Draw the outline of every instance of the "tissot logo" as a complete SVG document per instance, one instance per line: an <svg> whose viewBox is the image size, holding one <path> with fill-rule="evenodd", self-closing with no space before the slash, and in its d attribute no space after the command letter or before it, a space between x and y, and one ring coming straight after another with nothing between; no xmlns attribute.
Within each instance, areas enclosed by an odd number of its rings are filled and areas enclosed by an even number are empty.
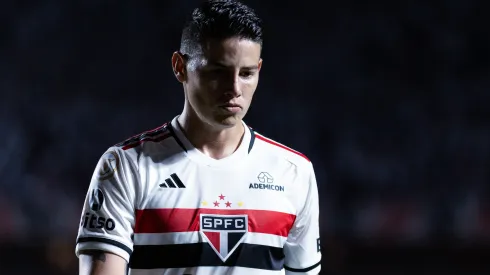
<svg viewBox="0 0 490 275"><path fill-rule="evenodd" d="M106 218L95 215L94 214L86 213L84 217L82 218L81 225L83 228L96 229L105 229L108 231L113 231L116 225L114 220L110 218Z"/></svg>
<svg viewBox="0 0 490 275"><path fill-rule="evenodd" d="M248 230L248 215L224 215L202 214L200 216L200 232L205 240L206 240L223 262L225 262L228 258L236 249L245 237Z"/></svg>
<svg viewBox="0 0 490 275"><path fill-rule="evenodd" d="M104 200L104 196L103 192L99 189L93 189L89 199L89 203L90 207L93 211L99 211L102 207Z"/></svg>

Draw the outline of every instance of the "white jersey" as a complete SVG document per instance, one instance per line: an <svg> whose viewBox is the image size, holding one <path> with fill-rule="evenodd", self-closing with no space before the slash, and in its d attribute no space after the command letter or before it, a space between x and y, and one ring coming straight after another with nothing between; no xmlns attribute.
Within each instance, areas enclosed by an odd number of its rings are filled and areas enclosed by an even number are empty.
<svg viewBox="0 0 490 275"><path fill-rule="evenodd" d="M316 180L312 164L304 155L271 140L257 133L243 123L246 130L239 148L229 157L218 160L209 157L193 147L181 130L176 119L156 129L138 135L108 149L101 158L91 181L83 209L76 247L77 256L84 250L103 250L119 255L129 263L129 273L135 275L186 275L231 274L235 275L316 274L320 272L319 206Z"/></svg>

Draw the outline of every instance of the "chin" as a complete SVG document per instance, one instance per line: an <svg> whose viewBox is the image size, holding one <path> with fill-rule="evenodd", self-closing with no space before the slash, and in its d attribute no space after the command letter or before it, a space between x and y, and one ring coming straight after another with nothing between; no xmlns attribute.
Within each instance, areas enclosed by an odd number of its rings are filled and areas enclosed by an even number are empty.
<svg viewBox="0 0 490 275"><path fill-rule="evenodd" d="M241 124L242 117L238 115L233 115L235 116L219 116L214 118L213 121L215 125L220 127L227 128L231 128L237 125L237 124Z"/></svg>

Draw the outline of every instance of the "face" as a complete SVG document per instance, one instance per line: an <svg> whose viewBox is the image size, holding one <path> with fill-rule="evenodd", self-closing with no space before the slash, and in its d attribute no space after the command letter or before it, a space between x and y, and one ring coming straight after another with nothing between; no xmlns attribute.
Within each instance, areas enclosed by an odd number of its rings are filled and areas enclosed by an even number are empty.
<svg viewBox="0 0 490 275"><path fill-rule="evenodd" d="M216 40L208 41L202 48L202 53L188 60L180 56L183 63L181 74L179 78L179 57L174 54L173 61L177 79L183 83L186 96L186 107L191 109L202 121L213 126L223 128L232 127L241 121L247 112L258 84L260 70L262 62L260 57L261 49L260 44L249 40L237 38L231 38L224 40Z"/></svg>

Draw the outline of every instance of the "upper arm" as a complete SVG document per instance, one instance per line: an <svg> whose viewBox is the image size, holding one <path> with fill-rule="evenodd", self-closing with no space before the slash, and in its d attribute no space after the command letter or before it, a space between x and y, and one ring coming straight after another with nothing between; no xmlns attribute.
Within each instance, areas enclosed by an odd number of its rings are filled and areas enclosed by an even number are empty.
<svg viewBox="0 0 490 275"><path fill-rule="evenodd" d="M126 159L124 152L111 147L100 159L91 181L84 204L76 242L76 256L83 255L80 261L87 262L87 255L86 251L92 251L97 250L109 253L107 259L118 257L128 263L133 247L132 237L135 222L136 188L138 180L134 166L127 157Z"/></svg>
<svg viewBox="0 0 490 275"><path fill-rule="evenodd" d="M319 209L318 190L314 171L310 163L310 170L305 180L308 184L302 186L307 186L307 193L303 202L303 206L296 219L284 247L285 261L285 266L286 274L290 275L297 274L319 274L321 268L320 264L321 258L319 220Z"/></svg>
<svg viewBox="0 0 490 275"><path fill-rule="evenodd" d="M126 274L126 269L127 265L125 260L121 257L117 255L110 253L98 250L86 250L79 253L79 275L122 275Z"/></svg>

